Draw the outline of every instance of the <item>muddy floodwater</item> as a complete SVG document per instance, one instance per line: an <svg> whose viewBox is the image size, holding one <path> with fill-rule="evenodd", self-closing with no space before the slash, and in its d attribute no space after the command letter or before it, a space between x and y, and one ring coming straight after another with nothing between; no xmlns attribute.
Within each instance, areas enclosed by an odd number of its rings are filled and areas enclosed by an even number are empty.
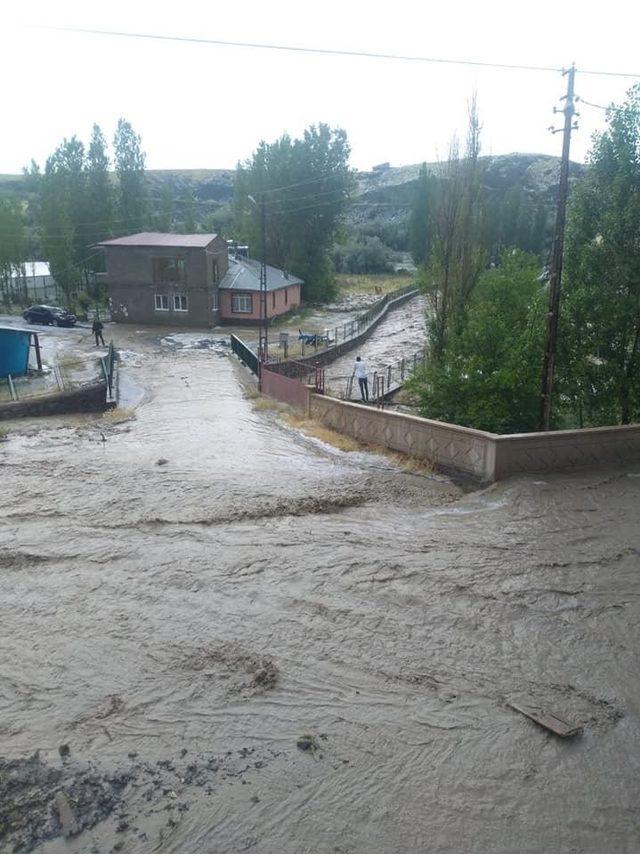
<svg viewBox="0 0 640 854"><path fill-rule="evenodd" d="M247 396L246 378L221 341L115 328L114 337L124 351L122 381L135 417L126 421L94 417L17 425L0 445L0 851L78 852L340 852L344 854L579 852L640 851L640 606L640 468L514 479L483 490L462 489L445 479L404 472L379 455L342 452L299 433ZM560 740L507 706L509 699L536 703L584 730L574 739Z"/></svg>

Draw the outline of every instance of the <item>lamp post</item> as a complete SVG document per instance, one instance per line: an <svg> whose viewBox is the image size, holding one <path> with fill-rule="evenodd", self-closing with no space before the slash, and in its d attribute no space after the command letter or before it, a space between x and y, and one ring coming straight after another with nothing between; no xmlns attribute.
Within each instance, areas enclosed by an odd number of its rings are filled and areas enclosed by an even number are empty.
<svg viewBox="0 0 640 854"><path fill-rule="evenodd" d="M266 252L266 205L265 194L261 193L260 205L253 196L248 195L249 200L260 210L262 247L262 254L260 272L259 313L260 319L259 336L258 359L260 365L268 359L268 336L267 313L267 275Z"/></svg>

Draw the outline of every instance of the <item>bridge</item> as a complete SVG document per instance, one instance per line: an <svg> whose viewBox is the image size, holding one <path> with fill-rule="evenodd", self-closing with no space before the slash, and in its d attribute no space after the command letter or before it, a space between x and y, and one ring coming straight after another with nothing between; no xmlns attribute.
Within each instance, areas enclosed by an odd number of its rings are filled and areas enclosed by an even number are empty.
<svg viewBox="0 0 640 854"><path fill-rule="evenodd" d="M389 399L401 389L412 372L425 363L426 353L424 348L401 358L392 364L387 365L370 373L368 377L369 381L369 399L374 402L381 402ZM355 373L349 375L325 376L326 394L345 400L360 401L359 385L355 381Z"/></svg>

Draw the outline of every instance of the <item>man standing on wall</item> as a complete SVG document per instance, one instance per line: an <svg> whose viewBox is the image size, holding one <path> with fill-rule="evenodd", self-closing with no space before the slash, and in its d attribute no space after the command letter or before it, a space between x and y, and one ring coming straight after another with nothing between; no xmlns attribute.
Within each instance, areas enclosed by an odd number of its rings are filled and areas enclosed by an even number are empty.
<svg viewBox="0 0 640 854"><path fill-rule="evenodd" d="M357 355L355 365L354 372L359 384L361 396L364 402L368 402L368 386L367 371L365 363L362 360L360 356Z"/></svg>

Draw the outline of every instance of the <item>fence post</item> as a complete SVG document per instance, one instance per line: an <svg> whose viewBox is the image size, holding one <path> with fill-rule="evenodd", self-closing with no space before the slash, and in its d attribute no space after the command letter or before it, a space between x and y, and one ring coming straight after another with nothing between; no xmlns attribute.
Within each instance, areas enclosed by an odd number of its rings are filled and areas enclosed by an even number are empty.
<svg viewBox="0 0 640 854"><path fill-rule="evenodd" d="M404 356L401 360L401 381L404 382L405 368L405 361Z"/></svg>

